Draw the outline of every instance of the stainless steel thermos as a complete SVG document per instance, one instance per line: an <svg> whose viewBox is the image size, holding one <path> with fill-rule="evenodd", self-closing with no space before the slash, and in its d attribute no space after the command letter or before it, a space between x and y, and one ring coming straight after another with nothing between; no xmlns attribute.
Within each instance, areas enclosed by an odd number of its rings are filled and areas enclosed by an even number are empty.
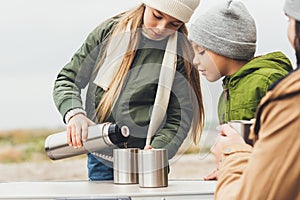
<svg viewBox="0 0 300 200"><path fill-rule="evenodd" d="M86 141L81 143L84 145L80 148L76 149L72 146L69 146L67 142L67 133L66 131L53 134L48 136L45 141L45 150L47 154L52 160L56 160L71 157L101 150L109 146L120 144L127 141L129 134L129 130L127 126L122 126L120 129L116 124L108 123L103 123L101 124L93 125L88 127L88 137Z"/></svg>

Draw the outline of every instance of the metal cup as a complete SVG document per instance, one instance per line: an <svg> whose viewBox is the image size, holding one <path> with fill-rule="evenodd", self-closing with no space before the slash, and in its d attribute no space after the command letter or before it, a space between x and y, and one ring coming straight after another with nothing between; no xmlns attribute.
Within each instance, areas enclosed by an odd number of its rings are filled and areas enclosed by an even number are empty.
<svg viewBox="0 0 300 200"><path fill-rule="evenodd" d="M137 184L138 182L138 159L137 154L138 156L138 148L129 148L127 149L114 149L113 152L113 157L114 177L114 183L117 184Z"/></svg>
<svg viewBox="0 0 300 200"><path fill-rule="evenodd" d="M233 121L229 121L228 124L233 128L239 133L240 133L242 137L243 137L247 144L252 145L253 145L253 141L250 139L249 138L250 128L253 123L252 121L244 120L231 120Z"/></svg>
<svg viewBox="0 0 300 200"><path fill-rule="evenodd" d="M166 149L153 149L149 150L139 150L138 158L139 178L139 186L145 188L167 187L168 185L168 153Z"/></svg>

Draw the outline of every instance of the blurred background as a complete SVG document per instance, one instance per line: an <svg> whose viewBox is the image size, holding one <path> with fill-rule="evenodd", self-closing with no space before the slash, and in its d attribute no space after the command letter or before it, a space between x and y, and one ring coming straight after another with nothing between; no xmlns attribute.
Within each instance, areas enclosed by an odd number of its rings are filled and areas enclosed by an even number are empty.
<svg viewBox="0 0 300 200"><path fill-rule="evenodd" d="M0 83L1 91L0 106L1 110L0 121L0 163L17 162L45 159L45 155L41 155L36 152L43 152L44 139L48 135L65 128L60 115L56 109L52 97L52 90L54 82L59 71L71 58L74 53L81 45L89 33L104 20L139 4L140 0L121 0L115 1L95 0L2 0L0 10ZM256 56L273 51L282 51L295 63L294 53L288 42L287 35L287 20L282 11L284 0L242 0L256 21L258 33L257 50ZM220 81L213 83L208 82L202 77L203 94L205 99L206 125L206 131L214 132L217 121L216 109L218 98L222 90ZM221 0L202 0L195 15L206 10ZM0 172L4 180L5 170L0 167Z"/></svg>

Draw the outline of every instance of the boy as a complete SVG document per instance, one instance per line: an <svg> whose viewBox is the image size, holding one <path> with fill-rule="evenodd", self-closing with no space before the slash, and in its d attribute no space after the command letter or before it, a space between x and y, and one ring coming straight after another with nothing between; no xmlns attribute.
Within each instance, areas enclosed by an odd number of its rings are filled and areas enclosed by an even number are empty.
<svg viewBox="0 0 300 200"><path fill-rule="evenodd" d="M289 60L282 52L275 52L254 58L256 47L256 26L253 18L242 3L230 0L217 5L198 17L191 25L189 32L189 38L192 42L195 53L194 63L200 72L205 76L208 81L213 82L224 76L223 83L223 91L220 97L218 105L218 114L220 124L226 123L231 120L249 120L255 117L255 111L262 97L266 94L268 87L278 80L284 77L293 69Z"/></svg>

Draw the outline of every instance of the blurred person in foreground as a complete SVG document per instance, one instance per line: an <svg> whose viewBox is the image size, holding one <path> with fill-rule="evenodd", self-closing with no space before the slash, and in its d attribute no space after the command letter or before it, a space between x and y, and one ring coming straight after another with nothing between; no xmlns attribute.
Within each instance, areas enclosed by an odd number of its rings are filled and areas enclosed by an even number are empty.
<svg viewBox="0 0 300 200"><path fill-rule="evenodd" d="M297 69L282 80L270 87L267 94L260 103L256 113L256 120L251 130L251 134L255 141L254 147L247 145L241 136L232 128L227 124L220 126L220 135L215 144L211 149L218 166L218 180L215 195L215 199L245 200L254 199L280 199L289 200L300 199L300 192L299 188L300 180L300 139L299 135L300 131L300 69L299 71L300 59L300 0L286 0L284 7L284 12L289 17L288 36L289 40L296 52L297 64Z"/></svg>

